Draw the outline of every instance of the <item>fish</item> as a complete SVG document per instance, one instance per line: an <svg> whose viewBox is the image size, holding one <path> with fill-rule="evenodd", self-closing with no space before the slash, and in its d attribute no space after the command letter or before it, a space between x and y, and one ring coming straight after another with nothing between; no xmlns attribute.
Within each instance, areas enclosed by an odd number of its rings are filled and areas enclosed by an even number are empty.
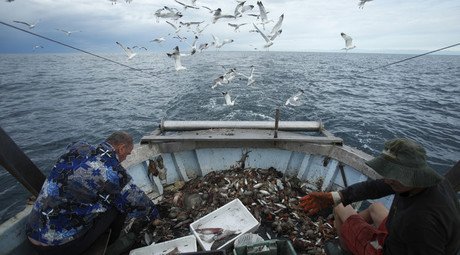
<svg viewBox="0 0 460 255"><path fill-rule="evenodd" d="M213 234L217 235L221 234L224 230L223 228L199 228L194 230L197 231L195 232L206 235L209 234Z"/></svg>
<svg viewBox="0 0 460 255"><path fill-rule="evenodd" d="M222 237L214 241L214 243L212 244L210 249L212 250L216 250L217 249L223 245L239 235L240 233L241 232L230 231L233 232L225 235L221 234Z"/></svg>

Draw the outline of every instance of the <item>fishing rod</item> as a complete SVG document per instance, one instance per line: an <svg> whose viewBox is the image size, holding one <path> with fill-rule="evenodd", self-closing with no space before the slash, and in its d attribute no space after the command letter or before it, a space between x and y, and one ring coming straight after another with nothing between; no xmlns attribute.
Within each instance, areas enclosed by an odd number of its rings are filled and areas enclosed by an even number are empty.
<svg viewBox="0 0 460 255"><path fill-rule="evenodd" d="M384 65L369 69L365 70L366 71L371 71L382 68L399 63L419 57L436 52L446 49L454 47L460 45L460 43L456 43L458 44L455 44L448 46L435 50L425 53L414 56L401 60Z"/></svg>
<svg viewBox="0 0 460 255"><path fill-rule="evenodd" d="M26 30L7 23L0 21L0 25L1 24L23 32L33 35L52 42L59 44L64 46L84 53L105 60L128 68L132 70L138 71L151 75L156 76L156 74L146 72L142 69L135 68L125 64L116 61L96 54L90 52L67 44L47 37Z"/></svg>

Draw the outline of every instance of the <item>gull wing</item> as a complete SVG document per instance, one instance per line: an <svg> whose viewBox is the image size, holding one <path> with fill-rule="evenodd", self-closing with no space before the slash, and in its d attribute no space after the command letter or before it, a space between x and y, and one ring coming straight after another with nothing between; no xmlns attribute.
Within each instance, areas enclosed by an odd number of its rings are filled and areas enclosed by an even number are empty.
<svg viewBox="0 0 460 255"><path fill-rule="evenodd" d="M260 35L261 33L261 35L268 44L271 40L253 23L253 25L258 32Z"/></svg>
<svg viewBox="0 0 460 255"><path fill-rule="evenodd" d="M26 22L14 20L13 22L18 23L24 24L30 27L32 25Z"/></svg>
<svg viewBox="0 0 460 255"><path fill-rule="evenodd" d="M175 25L172 23L168 21L165 22L167 23L174 28L176 34L177 33L179 32L179 28Z"/></svg>
<svg viewBox="0 0 460 255"><path fill-rule="evenodd" d="M262 3L262 1L257 1L257 4L259 8L260 15L260 19L263 21L267 21L268 17L267 19L267 13Z"/></svg>
<svg viewBox="0 0 460 255"><path fill-rule="evenodd" d="M284 14L282 14L279 18L278 22L275 25L272 29L269 35L272 36L280 30L281 28L282 23L284 19Z"/></svg>

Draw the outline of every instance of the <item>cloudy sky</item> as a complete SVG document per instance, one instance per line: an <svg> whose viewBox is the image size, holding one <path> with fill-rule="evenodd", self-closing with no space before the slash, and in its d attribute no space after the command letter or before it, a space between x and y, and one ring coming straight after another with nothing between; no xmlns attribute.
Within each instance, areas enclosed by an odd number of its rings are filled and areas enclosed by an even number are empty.
<svg viewBox="0 0 460 255"><path fill-rule="evenodd" d="M340 35L341 31L351 36L356 47L352 52L403 53L423 53L460 42L460 0L375 0L366 3L363 9L358 8L359 0L264 0L263 3L268 13L268 18L275 21L264 26L268 34L281 14L285 15L281 34L270 48L271 51L339 52L344 46L344 41ZM16 0L12 2L0 1L0 21L91 52L118 52L122 49L114 42L118 41L127 46L143 46L154 52L170 51L176 44L185 50L189 46L175 38L173 28L162 19L158 23L154 15L155 11L166 6L177 8L184 16L174 24L180 22L199 21L209 25L199 37L198 44L212 41L212 34L221 39L233 39L234 43L223 46L221 50L262 50L265 42L260 34L249 32L253 27L253 22L262 29L262 25L253 17L245 15L238 19L222 19L213 24L211 13L204 8L196 9L184 8L173 0L156 1L152 0L134 0L130 3L120 0L115 5L108 0ZM0 24L0 53L31 53L34 45L44 46L34 52L73 52L75 51L37 37ZM214 9L221 8L223 14L233 14L237 2L233 0L197 0L195 4L199 7L204 5ZM188 38L187 42L192 43L193 33L183 26L178 34ZM240 28L240 32L234 32L233 28L227 25L230 23L249 23ZM13 22L14 20L32 23L39 21L35 28L30 29L25 25ZM259 13L255 0L247 0L246 4L255 6L253 10L246 13ZM56 29L69 30L82 30L69 36ZM460 46L449 49L447 53L460 54ZM163 36L166 40L160 44L149 41ZM190 4L192 0L178 0Z"/></svg>

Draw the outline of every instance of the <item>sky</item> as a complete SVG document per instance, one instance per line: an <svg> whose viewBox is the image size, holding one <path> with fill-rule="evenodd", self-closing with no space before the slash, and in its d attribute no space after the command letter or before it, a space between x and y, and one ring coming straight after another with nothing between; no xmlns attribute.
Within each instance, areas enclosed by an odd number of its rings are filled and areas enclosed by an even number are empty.
<svg viewBox="0 0 460 255"><path fill-rule="evenodd" d="M131 47L136 45L154 52L170 52L174 46L179 46L182 52L189 50L192 43L194 34L185 27L181 27L179 35L188 39L182 42L175 38L174 30L166 21L179 25L179 21L188 22L203 22L201 26L209 24L198 38L197 44L214 41L212 35L221 39L234 39L233 43L224 45L220 50L231 51L241 51L264 50L265 41L260 34L249 31L254 29L253 23L267 35L283 13L282 33L275 39L269 51L330 52L341 52L346 43L339 33L343 32L352 37L355 48L348 52L355 53L423 53L458 43L460 43L460 0L375 0L365 3L364 8L358 8L359 0L262 0L263 4L268 14L268 19L273 21L265 25L265 29L255 17L245 15L249 13L259 14L259 9L255 0L247 0L245 5L254 5L254 9L245 13L240 19L220 19L213 25L211 12L200 6L206 6L214 9L221 8L223 14L233 14L237 4L236 0L197 0L196 5L199 9L184 8L174 0L155 1L151 0L132 0L130 4L120 0L115 4L108 0L15 0L11 2L3 0L0 3L0 21L93 53L118 53L123 51L115 42ZM0 24L0 53L65 53L76 51L58 44ZM184 16L178 20L160 18L157 22L154 12L165 6L177 8ZM246 23L237 33L227 23ZM446 54L460 54L460 45L442 52ZM16 20L31 23L39 22L33 29L29 29L26 25L12 22ZM149 41L163 36L167 41L159 43ZM73 31L79 31L68 36L58 29ZM177 0L191 5L192 0ZM34 46L43 46L34 50Z"/></svg>

